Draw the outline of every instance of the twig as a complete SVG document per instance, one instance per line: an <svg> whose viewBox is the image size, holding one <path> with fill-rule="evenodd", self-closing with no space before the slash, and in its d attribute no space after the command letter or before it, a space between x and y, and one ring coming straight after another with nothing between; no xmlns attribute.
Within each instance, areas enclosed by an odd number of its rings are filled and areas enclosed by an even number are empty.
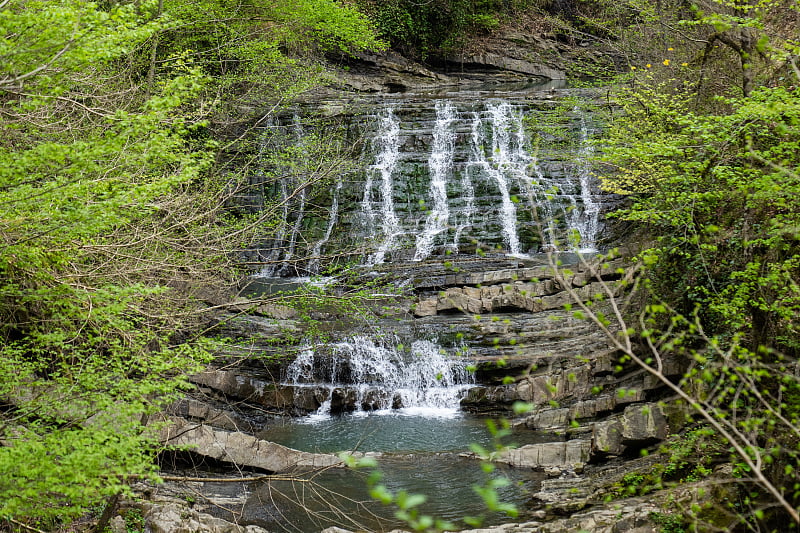
<svg viewBox="0 0 800 533"><path fill-rule="evenodd" d="M308 483L313 481L291 476L279 476L264 474L266 475L257 476L234 478L214 478L200 477L178 476L160 476L161 480L173 482L197 482L220 483L230 483L255 482L268 480L281 481L286 481Z"/></svg>
<svg viewBox="0 0 800 533"><path fill-rule="evenodd" d="M27 530L32 531L38 533L45 533L45 532L41 530L31 526L27 525L12 518L8 518L8 520L12 523L21 527Z"/></svg>

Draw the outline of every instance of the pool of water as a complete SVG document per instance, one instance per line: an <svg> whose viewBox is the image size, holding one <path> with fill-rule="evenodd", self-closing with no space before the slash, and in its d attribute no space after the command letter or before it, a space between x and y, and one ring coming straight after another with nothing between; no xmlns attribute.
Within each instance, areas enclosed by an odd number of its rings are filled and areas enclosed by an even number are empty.
<svg viewBox="0 0 800 533"><path fill-rule="evenodd" d="M455 453L468 451L472 442L488 448L495 443L491 433L487 428L487 419L462 413L455 409L414 408L335 416L313 416L300 419L282 419L259 433L257 437L303 451L322 453L334 453L344 451L384 452L391 453ZM520 445L554 440L531 431L516 432L502 439L502 445Z"/></svg>
<svg viewBox="0 0 800 533"><path fill-rule="evenodd" d="M460 530L468 527L463 521L464 516L484 516L484 525L493 525L525 518L524 510L532 492L537 490L542 474L525 469L498 468L491 474L485 474L477 460L465 458L455 454L386 455L379 458L377 470L382 473L381 483L394 494L401 490L426 496L426 501L418 508L420 513L455 523ZM303 481L272 481L255 486L243 510L243 523L258 525L272 531L311 533L333 526L358 531L390 531L405 525L394 517L396 507L383 505L369 497L367 478L370 471L346 469L326 469L306 476ZM490 513L472 486L486 484L487 476L506 477L509 481L507 485L498 489L501 501L513 504L523 513L515 520L502 513Z"/></svg>
<svg viewBox="0 0 800 533"><path fill-rule="evenodd" d="M312 416L301 419L280 419L259 433L258 437L304 451L326 453L345 451L379 452L377 469L381 474L381 482L390 491L424 495L427 501L418 508L420 513L456 523L460 529L468 528L462 517L486 515L484 524L499 524L513 520L501 513L489 513L473 487L485 485L489 478L508 478L508 484L497 489L502 501L513 504L520 510L525 509L543 474L526 469L517 469L496 465L494 472L486 473L477 458L464 456L474 442L490 450L499 442L487 428L487 419L462 413L456 409L414 408L334 416ZM263 483L253 488L242 517L246 523L259 525L271 531L314 532L333 526L358 531L389 531L404 525L393 516L397 508L383 505L369 497L367 477L372 470L330 468L301 474L302 480ZM529 431L503 437L502 445L516 445L553 440Z"/></svg>

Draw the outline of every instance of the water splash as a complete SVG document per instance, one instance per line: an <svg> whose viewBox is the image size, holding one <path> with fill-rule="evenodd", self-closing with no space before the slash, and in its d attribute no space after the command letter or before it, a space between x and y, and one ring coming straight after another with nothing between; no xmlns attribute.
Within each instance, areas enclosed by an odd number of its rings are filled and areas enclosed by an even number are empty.
<svg viewBox="0 0 800 533"><path fill-rule="evenodd" d="M380 343L368 337L357 336L347 341L331 345L329 354L322 356L309 349L303 351L287 369L286 383L295 387L320 387L329 389L327 398L316 414L321 416L330 414L331 398L338 394L339 398L347 398L351 411L389 413L393 409L431 414L444 412L456 414L460 399L472 383L472 375L467 371L463 362L448 357L445 350L433 342L421 340L414 341L407 349L399 346Z"/></svg>
<svg viewBox="0 0 800 533"><path fill-rule="evenodd" d="M435 237L447 229L450 213L446 189L448 177L452 169L455 146L455 134L451 126L456 121L455 109L450 102L436 102L436 120L433 132L433 141L428 164L430 171L430 193L433 201L433 205L426 219L424 230L419 235L416 241L416 248L413 260L419 261L432 254Z"/></svg>

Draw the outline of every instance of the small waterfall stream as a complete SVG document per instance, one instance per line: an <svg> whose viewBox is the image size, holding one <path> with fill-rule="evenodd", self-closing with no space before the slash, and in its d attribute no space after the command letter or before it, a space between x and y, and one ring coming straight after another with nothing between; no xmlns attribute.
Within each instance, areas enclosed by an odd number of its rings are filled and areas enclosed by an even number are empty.
<svg viewBox="0 0 800 533"><path fill-rule="evenodd" d="M311 387L322 397L322 404L315 414L319 417L329 416L333 412L385 412L400 408L410 414L424 413L439 416L452 416L457 412L460 398L473 382L471 374L465 370L465 363L448 357L445 350L431 341L416 340L407 349L396 341L391 345L361 335L330 345L326 353L318 354L311 348L305 349L286 370L286 384L300 390Z"/></svg>
<svg viewBox="0 0 800 533"><path fill-rule="evenodd" d="M372 207L371 196L372 183L375 175L380 178L380 191L382 200L380 208L382 241L375 252L368 260L369 264L382 263L388 251L392 250L401 230L394 206L394 191L393 178L399 154L399 141L400 125L391 108L380 119L380 127L375 138L375 144L379 147L375 163L368 169L363 202L366 218L373 222L375 218L375 212Z"/></svg>
<svg viewBox="0 0 800 533"><path fill-rule="evenodd" d="M593 183L589 161L593 151L593 146L590 141L590 133L585 114L576 107L575 112L580 116L580 154L577 169L580 186L580 195L582 203L582 209L573 210L574 216L571 224L580 234L579 251L586 252L592 252L597 251L596 242L600 227L600 212L601 206L596 200L592 191Z"/></svg>
<svg viewBox="0 0 800 533"><path fill-rule="evenodd" d="M455 120L454 108L450 102L436 102L436 121L433 132L433 140L431 152L428 162L431 176L430 181L430 194L433 200L433 205L426 219L424 228L417 238L414 260L419 261L431 254L435 237L447 229L450 213L446 188L448 179L448 175L451 171L455 146L455 135L450 126Z"/></svg>

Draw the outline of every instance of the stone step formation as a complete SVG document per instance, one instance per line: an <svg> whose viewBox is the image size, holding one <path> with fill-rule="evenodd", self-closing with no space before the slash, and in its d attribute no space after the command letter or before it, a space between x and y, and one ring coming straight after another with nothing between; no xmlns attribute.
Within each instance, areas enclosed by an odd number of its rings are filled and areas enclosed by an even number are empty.
<svg viewBox="0 0 800 533"><path fill-rule="evenodd" d="M591 116L578 105L570 109L554 108L553 101L528 98L400 100L376 103L367 114L336 117L355 144L363 145L358 171L337 178L330 191L307 199L305 189L295 190L297 184L265 182L260 174L253 175L253 191L262 190L247 202L257 205L267 195L282 198L283 219L272 238L260 247L246 252L247 260L266 263L260 275L318 274L326 268L325 253L350 251L359 255L364 264L422 260L434 256L498 252L513 256L524 256L544 250L597 251L603 237L602 213L614 197L602 193L592 171L590 138L594 131ZM299 142L305 131L298 128L295 114L284 123L270 125L271 136L282 135L285 143ZM303 263L279 263L310 255L311 259Z"/></svg>
<svg viewBox="0 0 800 533"><path fill-rule="evenodd" d="M215 427L214 431L185 430L182 445L197 437L195 454L205 454L217 464L234 463L264 469L264 461L249 451L274 449L257 437L279 415L362 413L426 403L425 389L448 389L447 403L469 413L510 418L517 429L538 434L537 442L500 454L497 460L541 475L527 486L534 497L526 516L537 519L514 531L559 530L553 514L575 514L575 525L607 516L591 507L602 501L609 486L641 464L623 460L661 443L680 414L655 403L665 395L660 384L629 364L621 364L611 341L594 323L577 318L566 308L578 298L611 315L610 300L624 297L629 265L625 258L592 263L591 257L614 239L602 215L616 200L601 193L590 168L592 119L576 106L568 106L551 146L533 144L530 127L557 106L532 94L503 99L413 98L384 101L354 121L365 140L360 172L337 179L325 202L299 194L286 182L263 193L284 195L286 214L274 240L248 252L250 261L272 261L257 274L263 283L303 283L297 276L325 272L325 253L356 249L358 260L348 280L330 279L329 289L343 291L378 282L400 287L400 295L377 296L374 303L383 315L371 324L359 324L334 312L315 311L315 320L325 328L328 339L308 344L306 323L297 312L279 305L247 306L220 321L215 333L232 339L236 348L219 356L216 367L191 379L197 388L191 398L175 406L173 415ZM335 464L334 458L281 451L283 457L305 464ZM410 353L418 367L411 378L395 379L408 364L398 352ZM622 512L638 518L652 509L650 504L633 503ZM665 374L679 377L681 361L665 361ZM525 415L514 415L513 405L525 401L533 409ZM572 272L557 276L550 259ZM311 205L323 205L322 214L312 212Z"/></svg>

